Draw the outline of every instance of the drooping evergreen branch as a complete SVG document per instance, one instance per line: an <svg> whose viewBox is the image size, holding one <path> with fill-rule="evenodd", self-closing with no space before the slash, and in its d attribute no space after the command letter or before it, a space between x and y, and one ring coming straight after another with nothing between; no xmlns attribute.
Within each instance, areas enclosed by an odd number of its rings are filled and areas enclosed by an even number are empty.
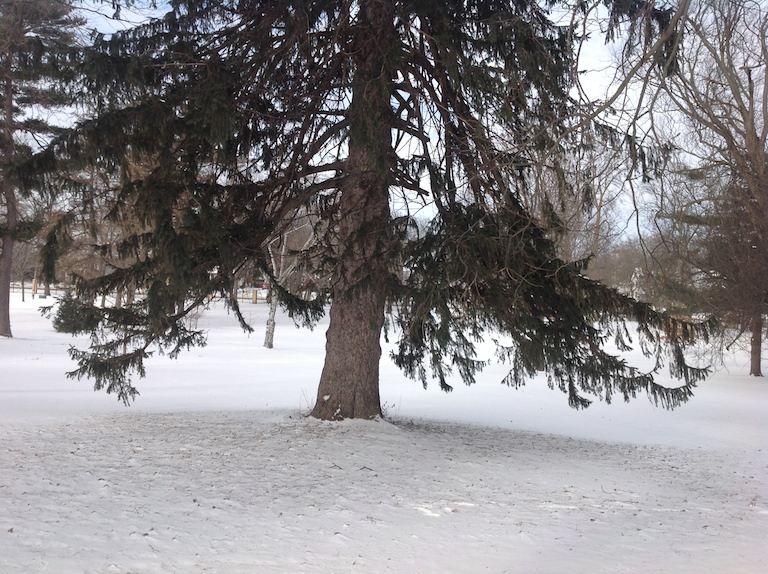
<svg viewBox="0 0 768 574"><path fill-rule="evenodd" d="M411 246L410 274L397 305L395 321L403 333L392 359L408 374L427 384L428 367L444 389L451 390L446 376L455 368L468 385L486 363L477 359L476 344L488 335L495 337L498 357L512 364L504 383L517 387L539 372L545 373L551 385L567 393L570 405L577 408L586 407L594 397L610 402L614 392L628 400L644 390L652 401L667 408L678 406L692 396L692 390L710 371L688 365L683 350L695 340L705 340L713 326L711 322L691 323L653 309L583 276L578 265L565 263L552 256L554 249L538 228L511 212L491 213L472 206L452 211L450 220L438 218L426 234ZM618 352L628 350L631 324L635 326L639 345L646 355L656 358L656 367L643 373L620 357L605 350L606 343L613 342ZM654 376L663 363L664 349L671 349L669 360L671 375L682 380L682 386L671 388L655 383Z"/></svg>

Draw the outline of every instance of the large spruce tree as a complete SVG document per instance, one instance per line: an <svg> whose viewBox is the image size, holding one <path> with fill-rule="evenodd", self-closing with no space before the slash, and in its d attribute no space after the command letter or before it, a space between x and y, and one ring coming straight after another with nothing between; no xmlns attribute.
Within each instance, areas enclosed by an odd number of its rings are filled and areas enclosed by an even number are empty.
<svg viewBox="0 0 768 574"><path fill-rule="evenodd" d="M114 185L112 217L137 216L141 227L115 247L126 259L102 278L77 280L76 294L64 301L55 320L61 329L92 334L91 350L71 352L80 364L75 376L89 376L127 402L136 394L129 375L144 372L144 359L155 348L172 354L203 341L203 334L190 329L185 317L213 293L230 294L237 269L255 262L267 271L264 247L307 207L321 212L318 240L307 258L330 288L309 304L280 292L287 307L303 320L314 321L330 299L326 354L313 415L323 419L379 417L380 340L388 311L398 347L392 358L410 375L425 382L433 375L447 391L452 369L470 384L485 363L474 346L484 336L497 338L499 358L512 364L506 383L515 386L540 371L579 408L593 398L632 397L642 390L667 407L686 400L703 371L689 368L682 357L685 343L706 328L679 322L582 276L583 263L558 260L554 238L556 217L535 218L522 207L531 158L550 148L553 159L573 134L575 106L570 99L575 35L554 24L541 3L528 0L174 0L166 17L98 41L86 58L84 95L92 96L98 112L56 143L37 165L96 165ZM624 349L632 320L650 353L671 348L673 371L685 381L678 388L666 388L603 348L610 339ZM616 26L625 18L647 18L644 34L666 31L672 12L653 9L650 2L607 2ZM119 309L92 304L98 296L129 284L143 286L145 296ZM426 230L414 237L409 214L420 206L432 219Z"/></svg>
<svg viewBox="0 0 768 574"><path fill-rule="evenodd" d="M34 215L20 211L20 187L16 168L56 132L56 127L48 121L52 110L68 102L68 97L60 88L62 82L68 79L67 69L75 38L75 33L83 22L74 15L70 3L64 0L0 0L0 102L2 109L0 122L0 336L12 336L9 306L14 247L19 240L27 239L37 226Z"/></svg>

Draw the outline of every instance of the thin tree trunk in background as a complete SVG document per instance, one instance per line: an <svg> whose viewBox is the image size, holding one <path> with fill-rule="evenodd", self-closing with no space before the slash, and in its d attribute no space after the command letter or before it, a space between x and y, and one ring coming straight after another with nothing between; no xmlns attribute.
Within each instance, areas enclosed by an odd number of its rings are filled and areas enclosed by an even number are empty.
<svg viewBox="0 0 768 574"><path fill-rule="evenodd" d="M762 377L761 364L762 344L763 319L762 314L759 313L754 315L751 321L751 338L750 361L750 376L755 376Z"/></svg>
<svg viewBox="0 0 768 574"><path fill-rule="evenodd" d="M125 303L127 306L133 304L135 299L136 288L135 283L131 283L128 287L126 291L125 299Z"/></svg>
<svg viewBox="0 0 768 574"><path fill-rule="evenodd" d="M275 279L271 279L268 292L269 312L266 324L264 347L272 349L274 345L274 337L276 326L275 320L278 302L274 287L274 283ZM287 241L285 237L281 237L282 245L280 254L279 265L276 258L271 243L268 247L268 252L270 259L271 267L274 277L279 278L278 280L282 280L286 274L286 270L284 268L286 264Z"/></svg>
<svg viewBox="0 0 768 574"><path fill-rule="evenodd" d="M6 230L2 238L2 250L0 254L0 336L7 337L12 337L10 318L10 294L13 250L15 241L14 236L17 227L18 219L15 194L12 190L6 187L2 194L6 208Z"/></svg>
<svg viewBox="0 0 768 574"><path fill-rule="evenodd" d="M17 199L13 188L8 181L3 180L4 175L0 173L0 197L5 208L5 229L2 238L2 250L0 254L0 336L12 337L10 318L10 293L13 253L18 222L18 208ZM12 80L11 57L7 56L5 60L4 73L4 124L3 143L1 152L4 158L8 162L14 153L13 128L13 110L14 96Z"/></svg>
<svg viewBox="0 0 768 574"><path fill-rule="evenodd" d="M275 320L277 308L277 298L271 286L270 288L268 297L269 303L269 312L266 324L266 330L265 334L264 347L271 349L272 347L273 349L275 329L276 324Z"/></svg>
<svg viewBox="0 0 768 574"><path fill-rule="evenodd" d="M375 418L381 416L379 385L380 338L384 322L387 283L389 278L392 241L390 229L389 186L393 153L391 139L392 113L390 101L392 87L387 62L395 37L393 3L371 1L361 3L359 32L351 51L355 66L352 101L349 109L350 131L349 149L338 207L338 223L334 231L333 252L336 262L331 285L332 302L330 312L330 323L326 336L326 356L312 416L326 420L338 420L346 418Z"/></svg>

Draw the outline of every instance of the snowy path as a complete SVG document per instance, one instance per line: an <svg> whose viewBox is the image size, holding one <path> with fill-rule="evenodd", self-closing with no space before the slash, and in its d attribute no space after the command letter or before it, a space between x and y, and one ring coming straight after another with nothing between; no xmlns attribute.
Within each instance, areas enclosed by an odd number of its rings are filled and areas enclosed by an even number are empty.
<svg viewBox="0 0 768 574"><path fill-rule="evenodd" d="M598 443L563 437L452 424L368 422L322 423L283 412L101 415L58 425L4 425L0 442L3 472L0 484L0 571L6 573L61 572L114 573L379 572L593 572L756 573L768 571L768 497L766 456L752 461L744 453Z"/></svg>

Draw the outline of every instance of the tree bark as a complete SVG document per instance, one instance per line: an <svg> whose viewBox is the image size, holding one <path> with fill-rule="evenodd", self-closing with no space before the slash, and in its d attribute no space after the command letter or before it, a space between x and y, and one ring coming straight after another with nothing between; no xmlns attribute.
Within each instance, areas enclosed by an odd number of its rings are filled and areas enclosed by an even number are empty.
<svg viewBox="0 0 768 574"><path fill-rule="evenodd" d="M750 366L750 376L762 377L761 365L762 345L763 318L761 313L757 312L752 318L751 323L751 335Z"/></svg>
<svg viewBox="0 0 768 574"><path fill-rule="evenodd" d="M2 250L0 254L0 336L7 337L12 337L10 318L10 296L13 250L15 242L15 234L18 222L18 217L15 193L7 185L2 194L6 209L6 230L2 238Z"/></svg>
<svg viewBox="0 0 768 574"><path fill-rule="evenodd" d="M10 294L13 254L15 235L18 225L18 208L17 199L13 187L5 178L4 174L0 174L0 198L5 207L6 215L4 233L2 237L2 250L0 254L0 336L12 337L10 318ZM3 111L5 124L3 138L2 152L7 162L14 153L13 130L13 91L11 61L10 56L6 56L3 70L4 74L4 94L5 106Z"/></svg>
<svg viewBox="0 0 768 574"><path fill-rule="evenodd" d="M277 297L272 288L271 287L268 298L269 300L269 311L268 318L266 322L266 329L265 334L264 347L271 349L273 348L276 323L275 320L278 303L277 301Z"/></svg>
<svg viewBox="0 0 768 574"><path fill-rule="evenodd" d="M326 336L326 354L316 402L312 416L325 420L339 420L347 418L375 418L381 416L379 389L379 362L381 354L380 339L383 325L387 283L389 276L389 206L387 186L375 175L372 182L365 177L341 192L338 240L339 260L333 284L329 326ZM350 162L360 169L366 164L364 151L350 149Z"/></svg>
<svg viewBox="0 0 768 574"><path fill-rule="evenodd" d="M360 24L352 52L355 69L352 100L348 114L350 121L349 149L338 207L338 223L331 231L331 253L336 261L331 283L330 323L326 336L326 356L312 416L326 420L340 420L346 418L375 418L381 416L379 385L380 336L384 321L384 309L391 266L392 236L390 229L389 190L394 153L391 140L393 117L390 101L392 91L388 57L395 38L393 3L370 0L361 4Z"/></svg>
<svg viewBox="0 0 768 574"><path fill-rule="evenodd" d="M311 415L324 420L340 420L346 418L360 418L371 419L381 416L379 389L380 336L384 320L383 299L376 289L361 286L335 296L330 312L330 325L326 335L326 358L320 381L316 403Z"/></svg>

